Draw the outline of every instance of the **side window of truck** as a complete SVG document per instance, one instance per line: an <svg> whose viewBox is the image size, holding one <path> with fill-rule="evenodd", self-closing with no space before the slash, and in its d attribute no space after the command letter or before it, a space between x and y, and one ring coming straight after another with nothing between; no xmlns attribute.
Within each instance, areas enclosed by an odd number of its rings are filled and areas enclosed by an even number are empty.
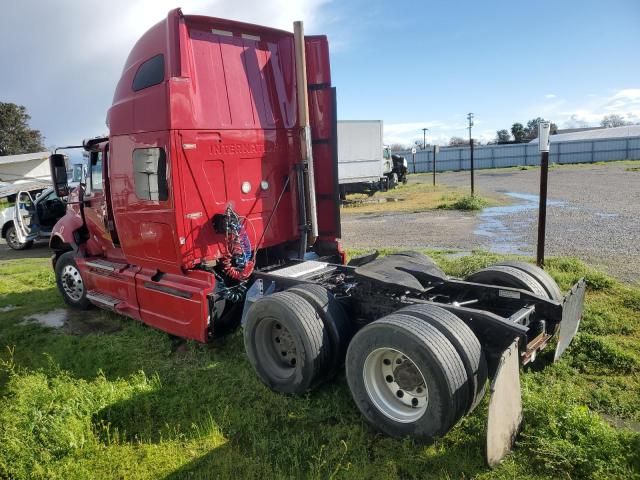
<svg viewBox="0 0 640 480"><path fill-rule="evenodd" d="M133 167L136 196L141 200L154 201L166 201L168 197L167 173L166 156L164 149L155 147L156 148L147 148L137 149L133 151Z"/></svg>
<svg viewBox="0 0 640 480"><path fill-rule="evenodd" d="M103 172L102 168L103 166L103 152L91 152L90 171L90 192L102 192L103 188L102 182Z"/></svg>
<svg viewBox="0 0 640 480"><path fill-rule="evenodd" d="M132 88L135 92L161 83L164 79L164 56L160 54L153 57L141 64L136 73L133 81Z"/></svg>

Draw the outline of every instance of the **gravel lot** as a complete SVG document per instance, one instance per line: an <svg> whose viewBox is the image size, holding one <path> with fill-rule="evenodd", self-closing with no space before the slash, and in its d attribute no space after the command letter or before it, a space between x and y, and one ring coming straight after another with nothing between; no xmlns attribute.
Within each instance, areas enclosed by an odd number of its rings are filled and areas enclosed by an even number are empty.
<svg viewBox="0 0 640 480"><path fill-rule="evenodd" d="M640 171L627 171L631 165L616 163L607 165L581 166L567 166L551 169L549 176L546 254L551 255L564 255L575 256L625 281L636 282L640 280ZM430 211L412 214L398 214L358 215L343 210L342 222L344 244L348 248L412 247L466 249L482 248L500 253L514 253L534 256L537 232L537 208L540 173L538 169L526 170L484 170L476 172L476 189L482 195L504 195L512 201L509 206L489 208L478 214L450 211ZM438 175L438 183L456 186L468 186L470 172L451 172ZM430 176L416 175L409 181L430 181Z"/></svg>
<svg viewBox="0 0 640 480"><path fill-rule="evenodd" d="M526 170L485 170L476 172L476 187L480 194L507 196L512 202L509 206L489 208L480 213L439 210L406 214L401 213L364 215L342 210L343 241L347 248L381 248L385 247L432 248L467 250L481 248L500 253L513 253L534 256L537 231L537 195L539 187L539 169ZM550 170L549 197L546 252L550 255L566 255L575 256L625 281L640 282L640 171L627 171L629 165L617 163L603 166L568 166ZM46 242L40 242L31 249L15 253L1 240L0 245L0 261L13 258L38 257L49 258L50 252ZM466 186L469 182L469 172L452 172L438 175L438 183L456 186ZM431 182L430 175L413 175L409 182Z"/></svg>

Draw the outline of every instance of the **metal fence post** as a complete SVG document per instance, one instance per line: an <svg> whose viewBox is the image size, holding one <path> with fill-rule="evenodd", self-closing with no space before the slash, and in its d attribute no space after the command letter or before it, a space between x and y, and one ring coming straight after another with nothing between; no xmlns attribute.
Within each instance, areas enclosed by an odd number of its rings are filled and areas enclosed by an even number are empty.
<svg viewBox="0 0 640 480"><path fill-rule="evenodd" d="M459 170L463 171L462 156L462 149L458 149L459 165Z"/></svg>
<svg viewBox="0 0 640 480"><path fill-rule="evenodd" d="M626 140L625 151L625 160L629 160L629 139L627 136Z"/></svg>
<svg viewBox="0 0 640 480"><path fill-rule="evenodd" d="M595 141L591 141L591 163L594 163L595 155Z"/></svg>
<svg viewBox="0 0 640 480"><path fill-rule="evenodd" d="M491 149L491 164L492 168L495 168L495 147L492 146Z"/></svg>

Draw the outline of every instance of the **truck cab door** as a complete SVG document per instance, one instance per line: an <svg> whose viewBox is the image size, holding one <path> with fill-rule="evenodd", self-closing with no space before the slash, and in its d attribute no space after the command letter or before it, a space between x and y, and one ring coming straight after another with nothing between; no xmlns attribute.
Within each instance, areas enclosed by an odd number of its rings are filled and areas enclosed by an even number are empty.
<svg viewBox="0 0 640 480"><path fill-rule="evenodd" d="M90 235L87 245L90 254L95 255L104 255L106 251L113 248L113 241L109 227L107 209L104 188L105 150L91 151L88 165L84 198L84 215Z"/></svg>
<svg viewBox="0 0 640 480"><path fill-rule="evenodd" d="M25 243L35 239L38 234L36 226L33 223L35 219L35 203L31 195L28 191L20 191L17 195L14 209L13 218L17 238L20 243Z"/></svg>

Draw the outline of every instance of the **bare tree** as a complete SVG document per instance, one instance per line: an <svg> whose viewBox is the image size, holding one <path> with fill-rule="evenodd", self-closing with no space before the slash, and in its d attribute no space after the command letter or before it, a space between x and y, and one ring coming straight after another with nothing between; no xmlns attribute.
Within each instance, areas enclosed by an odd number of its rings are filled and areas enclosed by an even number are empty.
<svg viewBox="0 0 640 480"><path fill-rule="evenodd" d="M625 120L623 116L616 114L611 114L604 117L601 122L602 127L610 128L624 126L631 124Z"/></svg>
<svg viewBox="0 0 640 480"><path fill-rule="evenodd" d="M392 152L408 150L412 147L399 143L392 143L390 146L390 148Z"/></svg>
<svg viewBox="0 0 640 480"><path fill-rule="evenodd" d="M449 146L462 146L469 145L469 140L463 138L458 136L454 136L450 138L449 142Z"/></svg>

